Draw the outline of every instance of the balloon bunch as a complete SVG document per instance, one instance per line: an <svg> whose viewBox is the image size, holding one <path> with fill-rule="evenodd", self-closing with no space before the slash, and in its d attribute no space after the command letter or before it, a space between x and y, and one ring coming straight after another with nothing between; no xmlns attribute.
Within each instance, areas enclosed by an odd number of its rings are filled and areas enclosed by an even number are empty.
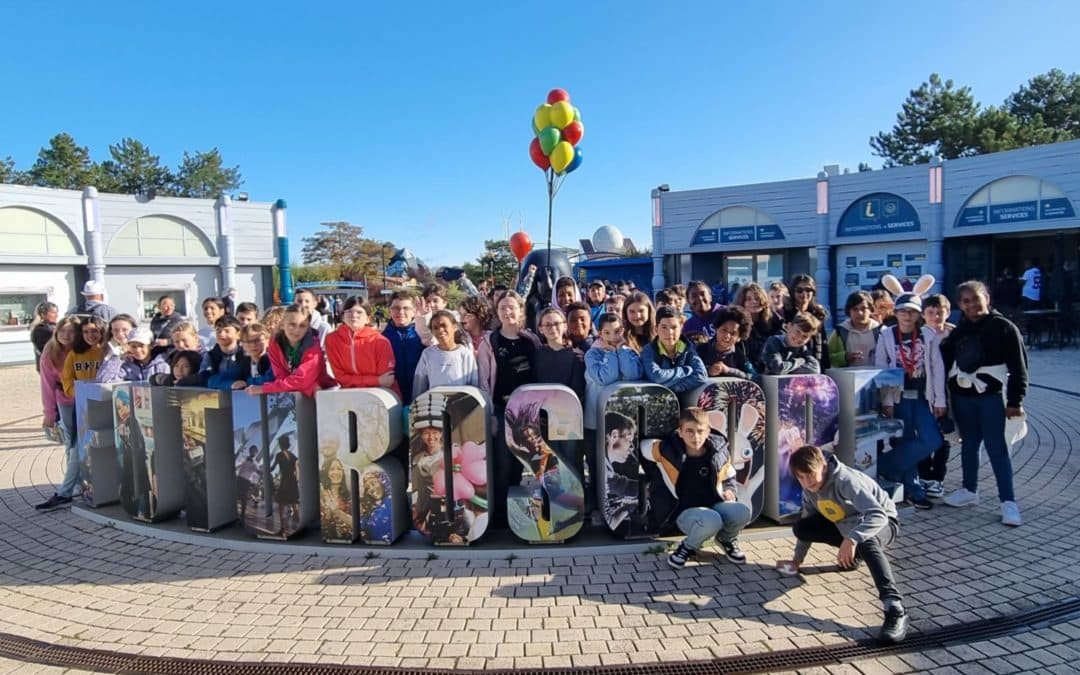
<svg viewBox="0 0 1080 675"><path fill-rule="evenodd" d="M546 173L550 172L560 176L572 172L578 168L583 160L581 150L578 146L584 135L584 129L579 110L571 105L569 95L565 90L556 88L550 91L547 96L547 102L539 106L533 115L532 126L535 137L530 144L529 151L530 157L535 165Z"/></svg>
<svg viewBox="0 0 1080 675"><path fill-rule="evenodd" d="M579 144L585 133L579 110L570 104L570 96L564 89L556 88L548 93L546 101L537 108L532 118L532 128L535 136L530 144L529 153L532 162L544 172L547 185L548 199L548 233L547 242L549 267L550 260L553 201L565 176L578 168L582 161L582 153Z"/></svg>

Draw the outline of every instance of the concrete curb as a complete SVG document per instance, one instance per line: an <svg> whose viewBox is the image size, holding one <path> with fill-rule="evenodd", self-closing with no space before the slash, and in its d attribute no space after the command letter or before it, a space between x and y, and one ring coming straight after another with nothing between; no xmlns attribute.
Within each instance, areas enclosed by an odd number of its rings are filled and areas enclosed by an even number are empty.
<svg viewBox="0 0 1080 675"><path fill-rule="evenodd" d="M131 521L75 504L70 510L74 515L102 526L145 537L211 549L223 549L241 552L286 555L303 555L321 557L408 559L428 560L433 554L439 559L505 559L512 554L515 559L578 557L597 557L648 553L660 545L665 547L676 542L679 538L669 537L628 542L613 540L609 543L594 543L546 545L525 545L482 544L470 547L446 547L407 543L388 546L313 544L296 542L247 539L188 531ZM776 526L742 532L741 541L762 541L790 537L789 526Z"/></svg>

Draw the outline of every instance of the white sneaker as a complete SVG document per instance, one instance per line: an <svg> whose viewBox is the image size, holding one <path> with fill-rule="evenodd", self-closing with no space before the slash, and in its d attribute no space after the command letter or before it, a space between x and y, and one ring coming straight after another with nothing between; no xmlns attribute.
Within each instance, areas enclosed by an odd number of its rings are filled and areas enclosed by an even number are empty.
<svg viewBox="0 0 1080 675"><path fill-rule="evenodd" d="M952 507L960 507L973 506L979 503L978 493L969 491L965 488L961 488L949 494L944 500L945 504Z"/></svg>
<svg viewBox="0 0 1080 675"><path fill-rule="evenodd" d="M1002 514L1001 521L1004 525L1013 527L1020 526L1022 522L1020 511L1016 502L1012 501L1006 501L1001 504L1001 512Z"/></svg>

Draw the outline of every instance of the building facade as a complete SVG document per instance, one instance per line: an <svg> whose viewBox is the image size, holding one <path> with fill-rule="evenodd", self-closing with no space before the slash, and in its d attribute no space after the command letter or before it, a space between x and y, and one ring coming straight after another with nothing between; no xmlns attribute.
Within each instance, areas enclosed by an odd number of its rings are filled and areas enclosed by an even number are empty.
<svg viewBox="0 0 1080 675"><path fill-rule="evenodd" d="M1027 261L1034 261L1043 270L1044 300L1049 304L1073 297L1080 233L1080 140L953 160L858 173L821 172L816 178L686 191L653 190L653 288L700 278L711 283L721 279L728 287L753 281L766 285L801 272L813 274L819 287L819 299L835 317L850 292L873 287L884 272L913 281L925 272L936 276L938 292L969 278L984 280L994 289L1005 275L1021 276Z"/></svg>
<svg viewBox="0 0 1080 675"><path fill-rule="evenodd" d="M158 297L170 294L176 301L177 311L195 319L201 317L200 304L205 297L221 296L229 286L237 289L237 297L264 306L271 304L276 245L273 203L235 202L226 197L217 200L173 198L98 193L94 188L77 191L0 184L0 325L0 365L33 361L28 329L36 304L45 301L56 303L62 314L81 300L79 293L87 280L96 279L105 283L107 303L142 320L152 317Z"/></svg>

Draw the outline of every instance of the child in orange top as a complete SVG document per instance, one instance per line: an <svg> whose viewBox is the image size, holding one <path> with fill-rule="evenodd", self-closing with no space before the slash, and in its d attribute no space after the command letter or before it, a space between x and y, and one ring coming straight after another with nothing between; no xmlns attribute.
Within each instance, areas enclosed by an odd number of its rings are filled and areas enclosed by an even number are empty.
<svg viewBox="0 0 1080 675"><path fill-rule="evenodd" d="M369 324L370 308L359 296L352 296L343 303L343 323L326 337L326 355L336 379L343 388L380 387L390 389L400 397L401 393L394 376L394 354L389 340Z"/></svg>

